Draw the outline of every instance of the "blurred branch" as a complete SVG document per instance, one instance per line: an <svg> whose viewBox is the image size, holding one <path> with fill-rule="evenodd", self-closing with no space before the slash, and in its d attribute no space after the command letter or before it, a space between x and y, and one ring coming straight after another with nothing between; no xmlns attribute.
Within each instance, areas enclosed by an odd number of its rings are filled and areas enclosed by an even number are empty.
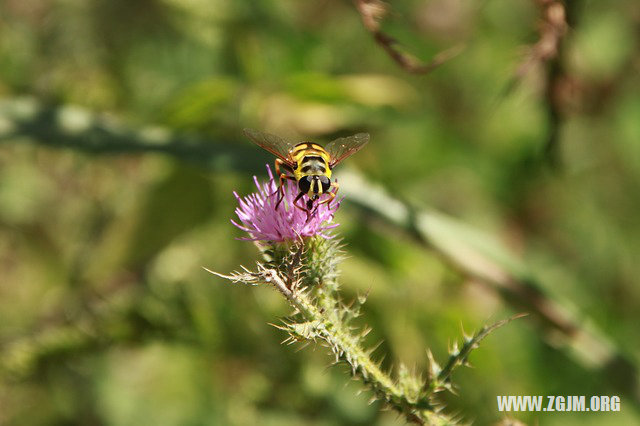
<svg viewBox="0 0 640 426"><path fill-rule="evenodd" d="M465 47L461 44L448 49L437 54L431 62L427 63L423 63L413 56L399 50L397 41L392 37L382 31L380 27L380 23L387 11L386 6L381 0L355 0L355 4L361 16L365 28L371 33L375 40L387 53L390 57L404 69L410 73L417 74L426 74L432 71L447 61L458 55Z"/></svg>
<svg viewBox="0 0 640 426"><path fill-rule="evenodd" d="M541 14L543 18L540 27L540 36L537 43L530 47L529 52L518 68L514 76L512 84L516 84L520 81L535 67L540 65L545 62L558 57L562 39L567 32L568 28L566 20L566 10L564 5L561 1L547 0L535 0L541 10Z"/></svg>
<svg viewBox="0 0 640 426"><path fill-rule="evenodd" d="M544 80L545 88L544 96L549 124L549 133L543 149L544 156L548 163L555 167L559 166L559 146L560 130L563 119L563 95L564 89L567 85L567 77L564 65L565 42L570 26L575 26L575 17L579 0L568 0L563 2L556 0L535 0L542 18L539 28L540 35L538 41L528 49L528 53L517 69L513 77L505 90L505 95L511 93L522 81L527 74L533 69L539 68L546 64L546 68Z"/></svg>
<svg viewBox="0 0 640 426"><path fill-rule="evenodd" d="M558 1L538 0L542 7L545 19L541 30L542 34L540 41L536 46L540 45L540 50L544 52L544 45L548 45L548 57L542 56L539 61L549 61L546 77L545 99L549 124L549 132L544 149L544 157L551 166L556 167L560 165L559 151L560 133L563 120L562 99L562 87L567 85L565 81L567 77L564 65L565 37L568 27L567 18L568 14L573 15L573 9L569 9L576 1L568 0L564 5Z"/></svg>
<svg viewBox="0 0 640 426"><path fill-rule="evenodd" d="M48 106L30 97L8 99L0 99L0 143L17 139L25 139L54 148L68 148L91 153L108 154L157 153L168 154L186 161L219 171L238 170L251 171L263 165L249 145L241 144L235 146L231 144L215 143L200 137L185 135L175 135L169 129L156 126L145 126L135 129L125 125L114 117L106 114L97 114L75 106Z"/></svg>
<svg viewBox="0 0 640 426"><path fill-rule="evenodd" d="M384 220L395 227L409 233L418 241L436 251L457 270L496 292L516 310L529 312L541 325L549 342L554 346L563 348L577 363L590 370L599 372L621 391L632 396L636 403L640 402L637 366L626 358L608 338L593 327L579 325L572 307L552 300L522 262L499 241L488 234L438 212L414 209L406 203L390 196L386 190L369 182L362 175L343 167L340 171L341 190L351 203L363 212ZM45 107L30 97L0 101L0 141L29 140L42 145L57 148L65 147L88 152L108 154L119 153L162 152L182 160L199 164L217 172L227 171L231 169L249 172L259 169L259 161L249 154L243 146L213 144L200 139L176 136L166 129L146 127L136 131L117 124L113 121L76 107ZM582 317L579 324L589 324L588 318Z"/></svg>

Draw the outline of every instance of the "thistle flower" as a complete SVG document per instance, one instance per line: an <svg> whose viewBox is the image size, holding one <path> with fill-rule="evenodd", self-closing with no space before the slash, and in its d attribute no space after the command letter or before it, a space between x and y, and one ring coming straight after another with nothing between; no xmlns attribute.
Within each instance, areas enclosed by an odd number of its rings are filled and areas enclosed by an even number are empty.
<svg viewBox="0 0 640 426"><path fill-rule="evenodd" d="M270 167L266 165L269 179L265 184L260 184L254 175L254 181L258 191L245 197L240 197L234 190L234 194L239 204L235 211L241 223L230 220L234 225L250 235L240 239L254 241L259 240L273 242L295 241L301 237L308 237L319 235L327 239L332 237L327 231L338 226L338 223L331 223L341 201L334 201L329 208L326 203L319 205L309 214L292 205L299 192L297 186L291 181L286 181L284 185L284 198L277 210L276 205L280 196L278 185L275 181Z"/></svg>

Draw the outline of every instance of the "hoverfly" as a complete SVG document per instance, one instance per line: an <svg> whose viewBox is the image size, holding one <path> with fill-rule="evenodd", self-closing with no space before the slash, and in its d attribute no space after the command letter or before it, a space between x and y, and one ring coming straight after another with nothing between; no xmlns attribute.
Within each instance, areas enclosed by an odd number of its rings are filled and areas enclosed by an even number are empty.
<svg viewBox="0 0 640 426"><path fill-rule="evenodd" d="M316 143L308 142L293 143L278 136L250 129L244 129L244 134L253 142L276 156L275 165L275 171L280 180L279 190L280 195L276 205L276 210L284 197L284 182L288 179L296 182L300 192L294 200L294 206L310 214L313 207L313 202L319 199L323 194L327 194L328 198L318 202L318 206L325 203L330 203L335 197L339 187L337 182L331 182L332 168L362 148L369 140L369 133L359 133L352 136L335 139L324 147ZM305 208L296 203L306 194L308 198Z"/></svg>

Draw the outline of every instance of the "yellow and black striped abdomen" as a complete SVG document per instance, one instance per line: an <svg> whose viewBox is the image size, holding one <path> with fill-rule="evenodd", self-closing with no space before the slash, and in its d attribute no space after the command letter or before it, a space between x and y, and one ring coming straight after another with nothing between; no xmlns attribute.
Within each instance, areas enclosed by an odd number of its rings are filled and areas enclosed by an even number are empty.
<svg viewBox="0 0 640 426"><path fill-rule="evenodd" d="M317 144L308 142L303 142L294 147L290 154L291 160L297 165L294 171L295 179L299 181L304 176L319 176L323 175L330 179L331 177L331 170L329 166L330 157L326 150L321 146Z"/></svg>

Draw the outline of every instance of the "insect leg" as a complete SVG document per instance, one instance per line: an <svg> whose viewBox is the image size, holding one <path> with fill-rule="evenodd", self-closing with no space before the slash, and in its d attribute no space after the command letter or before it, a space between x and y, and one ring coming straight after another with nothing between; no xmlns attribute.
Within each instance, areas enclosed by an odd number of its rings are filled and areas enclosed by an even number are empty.
<svg viewBox="0 0 640 426"><path fill-rule="evenodd" d="M293 205L294 203L294 206L301 210L306 212L309 213L305 206L300 206L298 203L298 202L305 194L304 192L300 192L294 200Z"/></svg>
<svg viewBox="0 0 640 426"><path fill-rule="evenodd" d="M275 168L276 176L278 176L280 181L280 183L277 191L281 190L285 180L286 176L285 174L281 172L280 167L283 163L282 159L276 158L275 161ZM275 194L270 194L272 195L276 194L274 193Z"/></svg>
<svg viewBox="0 0 640 426"><path fill-rule="evenodd" d="M335 197L335 193L331 192L327 192L326 195L330 196L329 197L319 202L318 201L318 206L326 203L329 208L331 202L332 202Z"/></svg>
<svg viewBox="0 0 640 426"><path fill-rule="evenodd" d="M286 179L292 180L296 179L290 175L286 173L281 171L281 166L286 171L290 171L290 167L283 161L278 158L275 161L275 171L277 176L279 177L280 183L276 192L280 193L278 200L276 204L276 210L277 210L284 197L284 184ZM275 195L275 192L272 194L270 195Z"/></svg>
<svg viewBox="0 0 640 426"><path fill-rule="evenodd" d="M285 180L291 180L295 182L295 178L288 176L284 174L280 174L280 184L277 191L281 192L280 193L275 208L277 210L284 197L284 184ZM305 193L300 193L303 194Z"/></svg>
<svg viewBox="0 0 640 426"><path fill-rule="evenodd" d="M327 207L329 208L331 204L331 203L335 198L339 188L339 184L336 181L332 182L331 187L334 188L334 191L328 191L326 194L330 197L318 203L318 205L324 204L327 203Z"/></svg>

